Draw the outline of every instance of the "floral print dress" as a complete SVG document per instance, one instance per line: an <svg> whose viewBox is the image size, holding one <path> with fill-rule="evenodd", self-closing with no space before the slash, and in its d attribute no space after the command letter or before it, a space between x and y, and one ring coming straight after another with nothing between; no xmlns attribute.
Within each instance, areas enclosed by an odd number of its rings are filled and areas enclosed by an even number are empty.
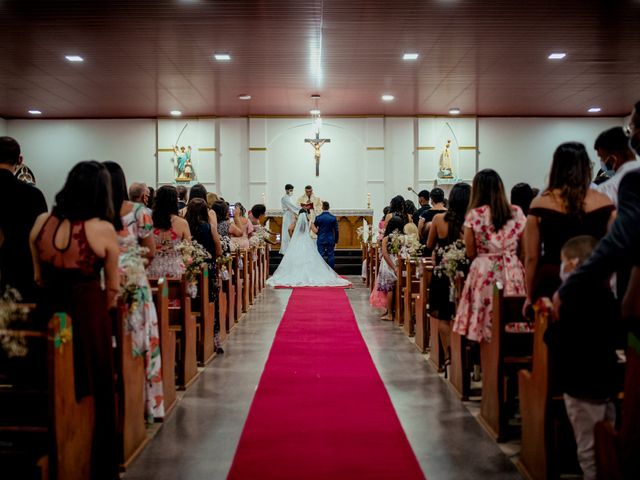
<svg viewBox="0 0 640 480"><path fill-rule="evenodd" d="M464 226L473 230L477 254L471 265L456 313L453 330L473 341L491 341L492 303L494 285L498 282L503 283L506 296L525 295L525 275L524 268L517 254L518 245L524 231L526 219L521 209L516 206L511 206L513 217L497 233L492 225L490 208L486 205L470 211L467 215Z"/></svg>
<svg viewBox="0 0 640 480"><path fill-rule="evenodd" d="M133 356L144 356L146 380L145 397L145 412L147 419L150 423L156 418L164 418L164 412L163 391L158 318L148 281L145 277L140 283L141 297L143 301L134 312L130 312L126 319L128 329L132 336ZM122 254L131 246L137 245L139 240L148 237L152 232L152 220L143 204L134 204L133 210L121 218L124 227L118 234L119 242Z"/></svg>

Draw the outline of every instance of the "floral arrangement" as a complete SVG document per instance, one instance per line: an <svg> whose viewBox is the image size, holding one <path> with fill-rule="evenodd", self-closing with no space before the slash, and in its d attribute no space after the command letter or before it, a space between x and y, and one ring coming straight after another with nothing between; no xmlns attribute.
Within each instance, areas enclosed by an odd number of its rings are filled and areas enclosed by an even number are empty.
<svg viewBox="0 0 640 480"><path fill-rule="evenodd" d="M9 357L24 357L28 352L25 337L6 332L13 324L27 321L29 309L24 305L20 303L22 299L18 291L12 288L8 287L0 298L0 345Z"/></svg>
<svg viewBox="0 0 640 480"><path fill-rule="evenodd" d="M189 241L183 241L176 245L176 250L181 254L183 262L185 266L185 276L188 283L188 292L193 299L197 296L197 285L199 276L202 271L207 265L207 260L211 259L210 253L205 250L204 247L194 240Z"/></svg>
<svg viewBox="0 0 640 480"><path fill-rule="evenodd" d="M366 244L375 242L375 234L377 230L371 225L362 225L356 229L357 234L361 241Z"/></svg>
<svg viewBox="0 0 640 480"><path fill-rule="evenodd" d="M270 235L264 226L258 226L249 240L250 247L256 247L261 248L265 246L270 239Z"/></svg>
<svg viewBox="0 0 640 480"><path fill-rule="evenodd" d="M226 236L221 236L222 255L216 258L216 263L220 276L223 281L228 281L230 277L228 267L232 262L233 259L231 253L234 246L231 241L230 237Z"/></svg>
<svg viewBox="0 0 640 480"><path fill-rule="evenodd" d="M406 235L397 230L389 235L389 252L397 255L406 260L416 259L420 257L424 247L414 235Z"/></svg>
<svg viewBox="0 0 640 480"><path fill-rule="evenodd" d="M458 240L453 243L443 248L436 249L436 255L441 257L440 264L434 267L434 274L440 277L445 276L449 278L450 286L450 298L454 296L455 283L456 277L463 277L466 273L469 266L470 262L466 255L465 243L461 240Z"/></svg>
<svg viewBox="0 0 640 480"><path fill-rule="evenodd" d="M147 253L148 249L140 246L136 243L129 246L126 251L119 256L119 269L121 281L120 290L120 300L125 309L124 316L129 331L133 331L136 325L143 321L143 310L145 302L149 301L151 293L148 287L148 284L143 257Z"/></svg>

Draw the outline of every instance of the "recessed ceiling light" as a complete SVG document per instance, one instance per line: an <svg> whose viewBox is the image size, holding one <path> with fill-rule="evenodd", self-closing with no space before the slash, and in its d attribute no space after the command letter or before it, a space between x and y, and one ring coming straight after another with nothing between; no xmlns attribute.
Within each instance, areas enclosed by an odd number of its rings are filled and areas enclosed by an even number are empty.
<svg viewBox="0 0 640 480"><path fill-rule="evenodd" d="M240 94L242 95L238 95L238 99L241 100L250 100L252 98L251 95L247 94Z"/></svg>
<svg viewBox="0 0 640 480"><path fill-rule="evenodd" d="M40 115L43 113L39 110L28 110L28 113L32 115Z"/></svg>
<svg viewBox="0 0 640 480"><path fill-rule="evenodd" d="M562 53L558 52L559 53L551 53L548 57L548 59L555 60L563 59L566 57L566 53Z"/></svg>
<svg viewBox="0 0 640 480"><path fill-rule="evenodd" d="M312 94L311 93L310 98L315 100L320 99L320 95L318 94Z"/></svg>
<svg viewBox="0 0 640 480"><path fill-rule="evenodd" d="M462 112L461 111L459 108L455 107L451 108L450 107L449 114L452 115L458 115Z"/></svg>
<svg viewBox="0 0 640 480"><path fill-rule="evenodd" d="M313 109L308 112L312 115L320 115L321 111L318 109Z"/></svg>
<svg viewBox="0 0 640 480"><path fill-rule="evenodd" d="M83 57L76 55L68 55L64 57L71 62L82 62L84 61Z"/></svg>
<svg viewBox="0 0 640 480"><path fill-rule="evenodd" d="M418 59L419 55L418 53L404 53L403 58L403 60L414 60Z"/></svg>
<svg viewBox="0 0 640 480"><path fill-rule="evenodd" d="M588 110L589 113L600 113L602 110L602 108L598 107L590 107Z"/></svg>
<svg viewBox="0 0 640 480"><path fill-rule="evenodd" d="M214 56L215 60L220 61L230 61L231 59L231 55L228 53L215 53Z"/></svg>
<svg viewBox="0 0 640 480"><path fill-rule="evenodd" d="M172 116L181 116L182 114L182 112L178 110L174 110L170 111L170 113Z"/></svg>
<svg viewBox="0 0 640 480"><path fill-rule="evenodd" d="M394 100L395 97L393 95L387 94L385 94L380 98L384 101L390 101Z"/></svg>

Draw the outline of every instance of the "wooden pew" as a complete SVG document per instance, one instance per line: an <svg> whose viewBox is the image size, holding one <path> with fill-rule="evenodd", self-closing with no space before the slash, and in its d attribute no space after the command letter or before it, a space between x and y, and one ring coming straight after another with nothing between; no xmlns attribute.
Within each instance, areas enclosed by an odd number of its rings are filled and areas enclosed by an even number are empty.
<svg viewBox="0 0 640 480"><path fill-rule="evenodd" d="M244 302L243 279L244 259L241 251L239 254L234 266L235 305L235 320L237 324L240 321L244 311L243 300Z"/></svg>
<svg viewBox="0 0 640 480"><path fill-rule="evenodd" d="M369 267L369 252L368 243L361 241L361 260L363 264L363 268L364 272L363 282L367 288L370 286Z"/></svg>
<svg viewBox="0 0 640 480"><path fill-rule="evenodd" d="M167 279L169 287L169 296L171 300L179 300L179 306L169 306L170 318L170 329L174 331L176 336L177 353L176 357L177 383L180 389L185 389L198 377L196 345L196 322L191 310L191 299L187 290L187 281L183 278L177 279Z"/></svg>
<svg viewBox="0 0 640 480"><path fill-rule="evenodd" d="M227 311L229 307L229 302L226 285L226 281L222 278L222 274L220 271L220 283L218 287L218 304L216 310L216 314L218 317L220 324L220 329L221 333L225 331L225 336L230 332L229 327L227 323ZM218 268L222 269L227 267L221 266Z"/></svg>
<svg viewBox="0 0 640 480"><path fill-rule="evenodd" d="M560 472L567 469L567 465L577 466L576 447L571 428L567 418L562 396L553 387L553 379L551 374L547 346L544 341L544 336L550 320L551 305L548 299L541 299L535 306L535 320L533 338L533 358L531 371L521 369L518 374L520 409L522 420L522 445L517 467L526 478L534 480L558 479Z"/></svg>
<svg viewBox="0 0 640 480"><path fill-rule="evenodd" d="M613 480L636 479L640 477L640 381L640 339L632 333L629 333L626 354L624 389L620 430L616 431L608 422L599 422L595 428L595 440L596 460L599 478Z"/></svg>
<svg viewBox="0 0 640 480"><path fill-rule="evenodd" d="M406 279L407 270L406 269L406 261L398 255L396 270L397 280L395 286L393 319L395 324L400 327L404 322L404 314L403 309L404 305L403 294L404 286Z"/></svg>
<svg viewBox="0 0 640 480"><path fill-rule="evenodd" d="M513 407L516 395L515 380L518 370L530 368L532 359L532 347L533 337L532 333L508 333L505 329L508 323L525 321L521 314L525 296L505 297L502 284L495 284L493 299L492 330L491 342L481 341L480 350L482 373L482 394L480 414L478 420L492 437L499 442L507 439L509 399ZM511 392L507 391L510 386Z"/></svg>
<svg viewBox="0 0 640 480"><path fill-rule="evenodd" d="M223 282L223 286L227 299L226 319L225 320L227 327L227 331L229 332L234 328L236 321L236 297L234 279L235 279L234 272L237 266L237 259L233 259L231 263L228 264L229 276L227 280Z"/></svg>
<svg viewBox="0 0 640 480"><path fill-rule="evenodd" d="M243 267L242 272L243 300L242 311L247 312L250 306L250 289L251 285L250 268L250 255L249 251L242 251Z"/></svg>
<svg viewBox="0 0 640 480"><path fill-rule="evenodd" d="M64 313L57 313L49 320L46 332L31 329L3 331L2 335L24 337L29 351L25 357L3 358L0 364L0 403L3 407L0 411L0 472L4 478L70 480L83 480L90 477L91 465L91 450L95 416L93 397L85 397L78 403L75 397L73 355L72 320Z"/></svg>
<svg viewBox="0 0 640 480"><path fill-rule="evenodd" d="M371 251L371 256L372 260L371 265L372 272L371 273L371 277L372 281L371 282L370 289L372 292L375 287L376 289L376 281L379 267L380 263L380 248L378 243L370 245Z"/></svg>
<svg viewBox="0 0 640 480"><path fill-rule="evenodd" d="M415 302L416 321L415 324L415 344L419 351L423 353L426 351L428 344L429 320L429 316L427 312L427 308L429 303L429 286L433 269L432 262L428 259L422 259L418 264L421 274L418 295Z"/></svg>
<svg viewBox="0 0 640 480"><path fill-rule="evenodd" d="M414 260L405 261L406 269L406 277L403 292L404 328L403 328L406 335L410 337L414 335L415 331L416 307L416 302L419 295L420 287L420 279L417 279L416 272L420 265Z"/></svg>
<svg viewBox="0 0 640 480"><path fill-rule="evenodd" d="M143 355L133 356L131 333L126 330L124 313L124 306L120 305L116 317L113 331L116 338L116 346L115 353L116 357L115 368L118 379L116 393L117 397L118 431L121 436L119 448L119 461L121 470L126 470L134 459L141 453L148 441L145 423L145 395L146 375Z"/></svg>
<svg viewBox="0 0 640 480"><path fill-rule="evenodd" d="M458 397L463 400L468 400L471 389L470 383L471 363L471 354L472 344L463 336L457 333L452 329L451 333L450 358L450 364L448 377L450 385ZM458 304L465 280L462 276L456 279L456 305Z"/></svg>
<svg viewBox="0 0 640 480"><path fill-rule="evenodd" d="M209 299L209 290L210 286L209 277L210 273L208 267L201 272L198 284L198 296L194 305L193 314L196 319L196 334L197 342L196 351L198 364L203 366L209 363L213 358L215 353L214 342L214 317L215 305Z"/></svg>
<svg viewBox="0 0 640 480"><path fill-rule="evenodd" d="M150 278L158 319L159 327L162 371L165 417L166 418L176 405L176 385L175 368L176 362L175 358L176 350L176 332L169 327L169 294L168 283L164 277L156 280Z"/></svg>
<svg viewBox="0 0 640 480"><path fill-rule="evenodd" d="M249 275L250 279L249 300L251 306L255 303L255 299L257 295L257 249L254 247L249 250Z"/></svg>

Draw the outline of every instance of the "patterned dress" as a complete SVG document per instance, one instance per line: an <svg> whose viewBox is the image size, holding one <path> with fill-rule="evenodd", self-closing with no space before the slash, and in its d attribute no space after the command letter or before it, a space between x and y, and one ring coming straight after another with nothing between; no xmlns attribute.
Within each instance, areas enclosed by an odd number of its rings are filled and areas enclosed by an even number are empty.
<svg viewBox="0 0 640 480"><path fill-rule="evenodd" d="M175 248L181 241L174 229L163 230L158 228L152 228L156 246L156 253L151 263L147 269L148 276L153 278L168 277L177 278L181 276L185 273L185 267L180 252Z"/></svg>
<svg viewBox="0 0 640 480"><path fill-rule="evenodd" d="M501 282L505 289L505 296L525 295L525 277L524 268L517 254L518 245L524 231L526 219L520 208L512 205L513 217L497 233L492 225L490 208L486 205L468 212L464 226L473 230L477 254L470 267L469 273L465 283L453 326L453 330L473 341L491 340L491 328L493 289L496 282Z"/></svg>
<svg viewBox="0 0 640 480"><path fill-rule="evenodd" d="M133 356L140 356L144 355L146 379L145 411L148 421L153 422L153 418L164 418L163 390L158 319L148 280L146 279L138 285L142 292L143 303L135 313L130 313L126 320L128 329L132 336ZM130 246L138 244L138 241L151 235L153 227L151 218L143 204L134 204L133 210L121 218L124 227L118 234L121 252L125 253Z"/></svg>

